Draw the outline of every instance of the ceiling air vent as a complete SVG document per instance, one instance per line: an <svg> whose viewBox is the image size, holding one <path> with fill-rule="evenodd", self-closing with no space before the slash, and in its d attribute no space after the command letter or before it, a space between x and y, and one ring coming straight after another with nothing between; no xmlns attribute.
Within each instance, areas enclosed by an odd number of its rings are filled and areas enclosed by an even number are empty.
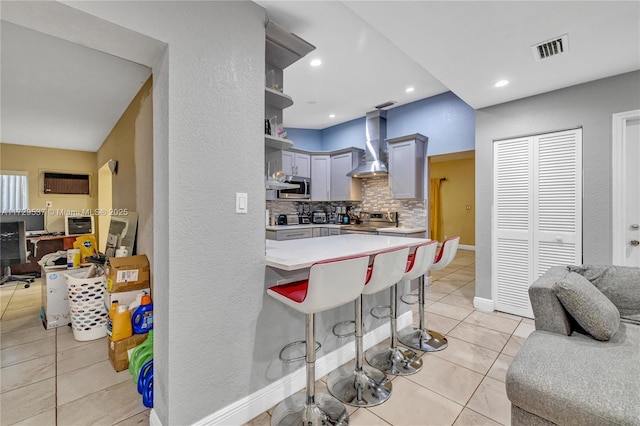
<svg viewBox="0 0 640 426"><path fill-rule="evenodd" d="M531 47L534 57L536 61L541 61L548 58L562 54L568 51L568 34L562 35L554 38L537 44L532 46Z"/></svg>

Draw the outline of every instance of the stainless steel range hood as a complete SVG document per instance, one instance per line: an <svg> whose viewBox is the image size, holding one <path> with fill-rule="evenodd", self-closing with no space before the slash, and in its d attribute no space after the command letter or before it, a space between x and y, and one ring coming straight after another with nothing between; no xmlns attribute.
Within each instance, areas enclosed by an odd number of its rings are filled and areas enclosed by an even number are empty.
<svg viewBox="0 0 640 426"><path fill-rule="evenodd" d="M368 177L382 175L388 175L386 146L386 111L381 109L377 109L366 114L366 133L365 162L346 175L356 178Z"/></svg>

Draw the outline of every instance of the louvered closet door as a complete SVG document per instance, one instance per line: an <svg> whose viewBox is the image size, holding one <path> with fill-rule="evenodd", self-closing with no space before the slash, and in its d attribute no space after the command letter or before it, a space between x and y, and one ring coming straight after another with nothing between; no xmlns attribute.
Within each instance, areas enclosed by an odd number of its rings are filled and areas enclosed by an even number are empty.
<svg viewBox="0 0 640 426"><path fill-rule="evenodd" d="M537 260L534 271L534 279L542 275L552 266L578 264L582 264L582 202L581 151L582 129L577 129L538 136L534 138L534 144L537 163L533 180L537 182L534 198L537 202L534 205L534 227L536 234L534 241L534 250Z"/></svg>
<svg viewBox="0 0 640 426"><path fill-rule="evenodd" d="M496 310L532 318L532 311L528 294L529 285L553 265L581 264L582 253L581 144L582 135L580 129L494 142L493 283L493 296Z"/></svg>
<svg viewBox="0 0 640 426"><path fill-rule="evenodd" d="M533 212L532 208L533 182L531 178L533 169L533 151L530 137L494 142L494 198L493 233L494 237L493 248L493 296L496 310L502 311L524 316L531 316L531 307L527 291L533 272L533 265L531 261L531 255L533 244Z"/></svg>

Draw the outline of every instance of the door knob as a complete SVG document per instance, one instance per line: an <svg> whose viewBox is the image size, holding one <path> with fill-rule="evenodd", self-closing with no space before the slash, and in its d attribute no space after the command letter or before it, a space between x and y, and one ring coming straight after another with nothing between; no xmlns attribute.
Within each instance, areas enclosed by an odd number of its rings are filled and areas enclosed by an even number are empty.
<svg viewBox="0 0 640 426"><path fill-rule="evenodd" d="M629 227L631 227L631 229L639 229L640 227L640 225L638 224L633 224Z"/></svg>
<svg viewBox="0 0 640 426"><path fill-rule="evenodd" d="M636 240L631 240L630 243L632 246L636 246L640 245L640 241Z"/></svg>

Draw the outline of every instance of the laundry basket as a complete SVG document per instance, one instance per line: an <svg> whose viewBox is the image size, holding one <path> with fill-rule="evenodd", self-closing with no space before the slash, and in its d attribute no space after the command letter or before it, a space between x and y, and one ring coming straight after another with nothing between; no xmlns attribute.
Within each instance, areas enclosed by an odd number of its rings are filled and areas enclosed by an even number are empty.
<svg viewBox="0 0 640 426"><path fill-rule="evenodd" d="M64 275L66 281L72 328L75 340L82 341L94 340L106 336L108 312L104 304L104 294L106 286L106 279L104 274L93 278L80 278L71 274Z"/></svg>

